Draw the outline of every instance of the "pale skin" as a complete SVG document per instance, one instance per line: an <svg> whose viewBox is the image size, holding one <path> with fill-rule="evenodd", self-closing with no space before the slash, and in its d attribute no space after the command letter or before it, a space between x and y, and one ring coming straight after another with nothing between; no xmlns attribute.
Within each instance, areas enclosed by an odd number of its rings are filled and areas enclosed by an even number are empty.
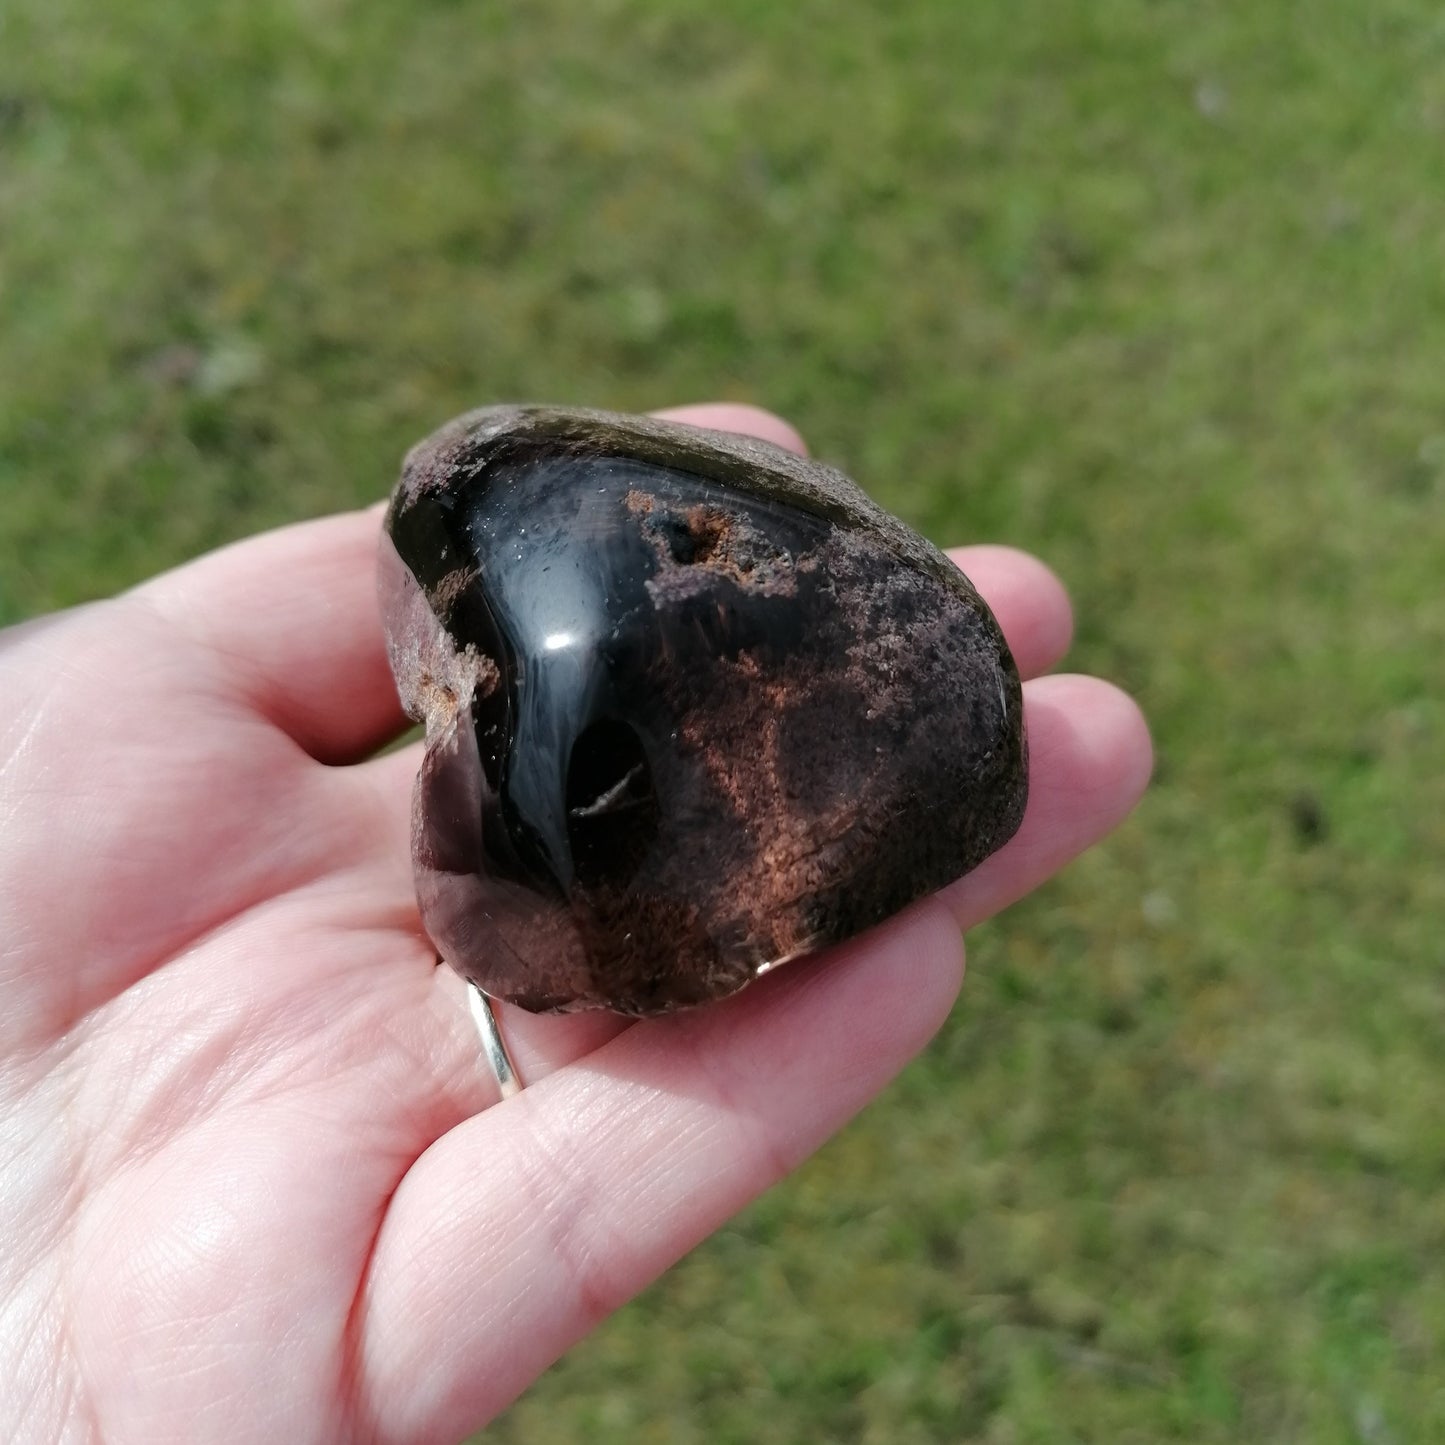
<svg viewBox="0 0 1445 1445"><path fill-rule="evenodd" d="M0 1439L22 1442L455 1442L496 1414L566 1348L808 1155L881 1090L941 1025L963 980L962 932L1027 892L1122 820L1143 790L1151 764L1147 731L1134 705L1106 682L1052 674L1072 634L1068 598L1045 566L1006 547L967 547L954 554L994 608L1023 672L1032 755L1030 808L1018 837L969 877L850 945L780 970L720 1006L636 1025L601 1014L549 1019L498 1008L526 1090L499 1104L457 979L436 964L416 916L406 845L415 748L374 756L404 725L386 663L372 581L379 515L375 508L270 533L207 556L117 599L0 632ZM671 415L801 448L787 424L753 408L713 405Z"/></svg>

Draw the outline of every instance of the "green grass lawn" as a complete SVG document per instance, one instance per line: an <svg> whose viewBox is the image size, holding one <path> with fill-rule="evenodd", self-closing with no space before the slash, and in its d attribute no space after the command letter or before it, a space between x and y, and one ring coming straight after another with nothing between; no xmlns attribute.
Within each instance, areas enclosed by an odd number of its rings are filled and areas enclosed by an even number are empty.
<svg viewBox="0 0 1445 1445"><path fill-rule="evenodd" d="M502 398L640 408L716 396L758 401L790 415L823 454L940 542L1006 539L1040 552L1071 584L1081 617L1074 665L1118 679L1144 702L1159 743L1158 781L1134 821L1057 882L974 936L966 997L933 1049L846 1135L573 1353L492 1430L497 1441L706 1442L1407 1442L1445 1439L1445 46L1445 21L1431 0L1114 0L765 3L761 0L431 3L6 0L0 8L0 621L109 592L223 538L381 496L406 445L459 409Z"/></svg>

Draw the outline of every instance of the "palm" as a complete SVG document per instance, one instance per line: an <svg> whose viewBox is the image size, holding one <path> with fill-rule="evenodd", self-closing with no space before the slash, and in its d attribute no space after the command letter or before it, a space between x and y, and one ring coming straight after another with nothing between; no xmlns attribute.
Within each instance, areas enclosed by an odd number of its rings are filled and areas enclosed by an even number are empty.
<svg viewBox="0 0 1445 1445"><path fill-rule="evenodd" d="M411 754L364 760L400 726L370 595L376 514L331 519L231 549L120 600L0 637L0 1377L19 1385L0 1401L5 1438L141 1440L455 1439L502 1406L564 1347L838 1127L925 1041L951 1002L961 963L956 931L1033 885L1127 811L1147 772L1147 745L1132 709L1103 685L1061 677L1033 685L1034 799L1021 837L940 904L926 904L821 966L797 965L713 1011L628 1028L609 1018L533 1019L508 1010L505 1021L528 1091L496 1109L456 981L435 965L415 916L406 846ZM1030 673L1050 665L1068 637L1067 607L1042 570L1013 554L980 549L968 561ZM713 413L703 419L778 433L767 418Z"/></svg>

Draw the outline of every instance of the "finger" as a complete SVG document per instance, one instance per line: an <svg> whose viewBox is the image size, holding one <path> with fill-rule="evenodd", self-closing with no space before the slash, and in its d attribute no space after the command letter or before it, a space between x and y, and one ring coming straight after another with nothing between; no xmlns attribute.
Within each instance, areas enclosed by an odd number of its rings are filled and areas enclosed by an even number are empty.
<svg viewBox="0 0 1445 1445"><path fill-rule="evenodd" d="M146 583L135 592L196 647L215 689L271 721L314 757L326 762L346 762L369 753L400 731L406 722L389 668L377 601L376 556L382 509L376 507L279 529L222 549Z"/></svg>
<svg viewBox="0 0 1445 1445"><path fill-rule="evenodd" d="M950 549L948 555L970 579L997 618L1023 678L1035 677L1057 664L1066 655L1074 634L1071 603L1061 581L1046 565L1029 554L1007 546L977 545Z"/></svg>
<svg viewBox="0 0 1445 1445"><path fill-rule="evenodd" d="M794 1167L869 1100L929 1038L947 1014L961 979L963 950L947 913L927 903L832 957L826 966L798 965L711 1010L637 1025L581 1062L452 1131L422 1157L401 1183L378 1237L362 1302L361 1366L376 1438L409 1441L458 1439L500 1409L568 1346L746 1203Z"/></svg>
<svg viewBox="0 0 1445 1445"><path fill-rule="evenodd" d="M661 419L681 422L699 427L757 437L783 449L802 455L808 455L808 448L800 434L786 421L763 408L741 403L707 403L656 411L650 414Z"/></svg>
<svg viewBox="0 0 1445 1445"><path fill-rule="evenodd" d="M501 1000L491 1000L492 1013L521 1085L529 1088L568 1065L598 1049L634 1024L636 1020L599 1010L563 1015L537 1015ZM482 1053L482 1045L464 980L450 966L435 967L435 991L438 996L433 1015L441 1020L444 1037L433 1053L454 1108L448 1127L500 1101L499 1086Z"/></svg>
<svg viewBox="0 0 1445 1445"><path fill-rule="evenodd" d="M1030 791L1025 818L1013 840L941 895L964 930L1014 902L1124 820L1146 788L1152 766L1152 750L1147 726L1137 706L1123 692L1099 679L1075 674L1039 678L1024 685Z"/></svg>
<svg viewBox="0 0 1445 1445"><path fill-rule="evenodd" d="M569 1344L805 1155L853 1112L925 1041L946 1011L959 977L957 922L968 926L1030 888L1117 823L1144 787L1151 760L1147 733L1133 704L1108 685L1082 677L1039 679L1025 689L1033 742L1030 812L1016 842L944 895L957 924L941 926L937 903L929 901L854 943L768 977L726 1004L681 1018L640 1023L580 1062L446 1135L408 1173L384 1225L366 1293L365 1358L386 1437L461 1435L505 1403ZM479 1378L473 1363L482 1356L494 1360L496 1373ZM546 1026L548 1019L517 1019L518 1031Z"/></svg>

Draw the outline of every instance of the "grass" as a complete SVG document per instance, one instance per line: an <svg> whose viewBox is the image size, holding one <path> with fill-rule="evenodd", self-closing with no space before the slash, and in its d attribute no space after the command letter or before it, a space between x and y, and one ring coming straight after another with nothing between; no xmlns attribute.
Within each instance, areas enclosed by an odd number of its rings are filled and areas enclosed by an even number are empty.
<svg viewBox="0 0 1445 1445"><path fill-rule="evenodd" d="M107 592L224 538L382 495L405 446L453 412L492 398L539 398L636 409L717 395L764 402L936 540L1007 539L1039 551L1070 581L1082 618L1074 665L1115 677L1141 697L1157 733L1159 780L1135 821L1048 889L975 935L966 1000L931 1052L845 1136L572 1354L493 1429L498 1442L593 1441L1401 1442L1445 1437L1445 949L1445 601L1445 24L1427 0L1254 4L1176 0L770 5L755 0L361 4L340 0L257 0L245 6L11 0L0 13L0 621Z"/></svg>

